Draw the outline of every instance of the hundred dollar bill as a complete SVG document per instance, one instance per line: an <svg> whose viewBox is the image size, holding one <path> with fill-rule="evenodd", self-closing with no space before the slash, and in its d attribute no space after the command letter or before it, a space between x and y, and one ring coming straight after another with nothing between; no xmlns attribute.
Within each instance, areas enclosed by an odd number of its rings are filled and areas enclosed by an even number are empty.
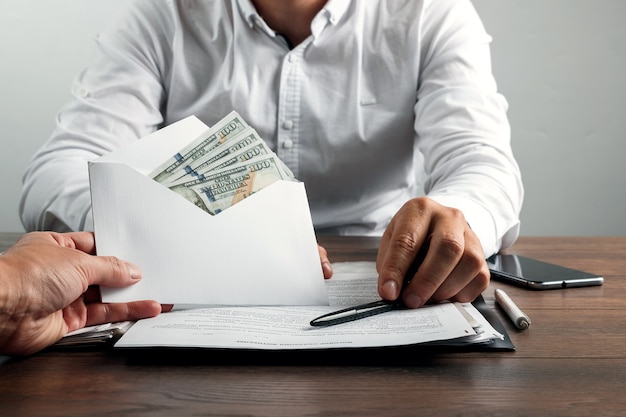
<svg viewBox="0 0 626 417"><path fill-rule="evenodd" d="M206 176L205 180L195 180L172 188L172 190L180 194L199 207L212 214L216 214L244 199L250 195L279 180L289 180L280 168L278 158L274 155L268 155L263 157L230 166ZM188 193L192 190L194 194Z"/></svg>
<svg viewBox="0 0 626 417"><path fill-rule="evenodd" d="M203 180L210 171L216 170L239 163L244 162L263 155L275 155L254 129L248 127L237 135L229 139L219 146L211 150L201 157L190 163L184 174L176 180L168 180L167 186L171 188L178 185L197 179ZM277 159L280 168L287 177L294 179L293 172L279 159Z"/></svg>
<svg viewBox="0 0 626 417"><path fill-rule="evenodd" d="M275 159L278 168L281 172L281 176L283 179L287 179L295 181L295 178L290 170L267 145L265 142L262 141L257 144L240 149L237 153L233 154L230 158L217 160L212 166L207 166L205 170L200 172L198 176L204 178L206 174L219 170L238 163L248 162L250 163L266 155L272 155Z"/></svg>
<svg viewBox="0 0 626 417"><path fill-rule="evenodd" d="M179 179L167 185L169 188L187 183L194 180L204 180L215 171L237 164L252 160L267 155L275 155L264 142L258 142L251 146L247 146L232 153L225 152L218 158L196 169L192 169L185 175Z"/></svg>
<svg viewBox="0 0 626 417"><path fill-rule="evenodd" d="M235 136L227 139L220 148L214 149L211 154L219 153L223 156L232 154L232 152L225 153L220 149L224 147L241 150L247 147L253 147L257 142L262 142L267 153L276 155L275 154L253 128L249 127ZM215 161L220 158L217 158L206 155L201 158L202 162L199 161L194 164L197 172L205 172L213 169L217 169L226 165L221 163L215 165ZM277 156L277 160L284 174L294 181L295 177L292 171ZM204 162L210 160L213 162L205 164ZM243 153L239 152L240 156Z"/></svg>
<svg viewBox="0 0 626 417"><path fill-rule="evenodd" d="M216 161L221 159L228 158L233 154L238 152L243 148L263 141L251 127L247 127L236 135L228 137L221 145L212 149L189 163L187 168L183 171L178 171L175 173L181 175L174 180L169 179L169 185L179 184L177 183L186 182L196 178L189 177L197 177L199 172L206 172L216 165Z"/></svg>
<svg viewBox="0 0 626 417"><path fill-rule="evenodd" d="M209 210L202 200L197 192L186 186L182 185L178 185L170 187L170 189L186 199L201 209L210 214Z"/></svg>
<svg viewBox="0 0 626 417"><path fill-rule="evenodd" d="M240 117L238 113L233 111L213 126L204 134L163 163L150 174L153 179L163 184L167 184L171 178L176 179L183 175L191 162L201 157L208 152L226 141L229 137L233 137L248 127L247 123Z"/></svg>

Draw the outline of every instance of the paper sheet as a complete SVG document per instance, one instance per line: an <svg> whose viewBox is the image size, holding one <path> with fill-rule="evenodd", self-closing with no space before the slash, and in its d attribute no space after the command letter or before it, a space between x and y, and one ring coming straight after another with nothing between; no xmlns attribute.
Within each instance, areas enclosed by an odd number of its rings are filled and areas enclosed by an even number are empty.
<svg viewBox="0 0 626 417"><path fill-rule="evenodd" d="M398 346L469 337L482 341L495 337L501 337L471 304L444 303L413 310L398 310L344 324L324 328L310 327L309 322L314 318L343 306L364 303L378 299L376 288L377 276L373 262L352 262L333 265L334 277L326 282L331 306L295 307L215 307L175 311L153 318L139 321L121 338L115 347L188 347L242 349L314 349ZM480 334L476 332L464 313L459 308L463 309L479 322Z"/></svg>

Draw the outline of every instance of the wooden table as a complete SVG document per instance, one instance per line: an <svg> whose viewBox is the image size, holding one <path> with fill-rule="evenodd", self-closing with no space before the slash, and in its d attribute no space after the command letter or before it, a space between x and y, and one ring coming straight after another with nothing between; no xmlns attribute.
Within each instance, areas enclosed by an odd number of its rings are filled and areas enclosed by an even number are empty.
<svg viewBox="0 0 626 417"><path fill-rule="evenodd" d="M507 253L515 253L601 274L605 277L605 286L536 292L494 282L484 294L487 303L496 309L517 348L515 352L420 353L399 362L382 357L380 361L335 363L265 363L261 361L174 360L170 357L146 361L137 360L110 351L44 352L28 358L10 361L0 366L0 416L206 416L362 416L373 415L396 416L422 415L429 416L626 416L626 237L544 238L523 237ZM320 238L334 261L374 260L378 241L370 238ZM504 288L533 321L529 330L518 332L494 304L493 291L497 287ZM5 246L17 236L0 234L0 244Z"/></svg>

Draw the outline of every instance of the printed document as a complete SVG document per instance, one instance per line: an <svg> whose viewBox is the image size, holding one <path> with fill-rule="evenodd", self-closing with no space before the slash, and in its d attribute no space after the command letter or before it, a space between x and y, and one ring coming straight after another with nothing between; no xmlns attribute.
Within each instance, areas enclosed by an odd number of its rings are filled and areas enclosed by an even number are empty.
<svg viewBox="0 0 626 417"><path fill-rule="evenodd" d="M377 275L374 262L333 263L334 277L326 282L331 306L264 306L260 307L240 306L216 306L175 310L149 319L141 320L134 324L114 346L123 348L140 347L181 347L235 349L285 350L376 347L412 345L430 342L455 340L461 343L481 343L497 338L503 338L471 303L455 303L447 302L416 309L397 310L347 323L326 327L312 327L309 323L314 318L338 309L377 300Z"/></svg>

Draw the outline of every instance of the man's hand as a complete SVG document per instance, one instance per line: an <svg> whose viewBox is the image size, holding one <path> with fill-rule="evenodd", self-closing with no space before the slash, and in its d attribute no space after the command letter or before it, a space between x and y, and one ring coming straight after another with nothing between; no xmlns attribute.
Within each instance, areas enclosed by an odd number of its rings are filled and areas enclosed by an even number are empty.
<svg viewBox="0 0 626 417"><path fill-rule="evenodd" d="M410 200L399 210L390 223L382 237L377 258L377 270L379 275L378 290L382 298L395 301L400 295L405 305L410 308L417 308L428 302L447 300L466 302L473 301L489 284L489 272L480 241L470 228L461 212L456 209L440 205L431 199L424 197ZM416 273L408 277L410 281L400 294L405 277L415 259L423 256L423 260Z"/></svg>
<svg viewBox="0 0 626 417"><path fill-rule="evenodd" d="M68 332L87 326L110 322L133 320L155 316L162 311L162 306L154 301L141 301L126 303L106 304L100 302L98 285L117 287L130 286L141 279L141 270L136 266L111 256L93 256L95 249L94 235L88 232L65 233L39 232L26 234L15 245L0 256L0 283L3 289L0 293L0 352L7 354L27 355L38 351L56 342Z"/></svg>
<svg viewBox="0 0 626 417"><path fill-rule="evenodd" d="M323 275L325 279L329 279L331 278L333 273L331 264L328 258L327 252L325 248L319 245L318 244L318 248Z"/></svg>

